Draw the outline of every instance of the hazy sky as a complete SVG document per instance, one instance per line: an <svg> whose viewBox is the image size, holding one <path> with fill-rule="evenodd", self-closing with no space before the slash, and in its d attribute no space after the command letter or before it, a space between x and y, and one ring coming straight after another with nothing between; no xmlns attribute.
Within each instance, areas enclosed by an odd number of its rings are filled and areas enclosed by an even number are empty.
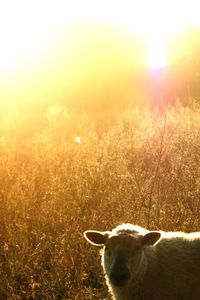
<svg viewBox="0 0 200 300"><path fill-rule="evenodd" d="M55 94L66 85L65 75L69 70L76 69L77 78L82 71L81 68L88 68L82 63L80 57L83 53L83 59L89 59L83 52L93 44L81 41L85 38L81 36L84 31L77 29L74 36L70 28L71 24L82 24L85 22L107 24L112 26L117 25L127 29L130 37L132 31L134 38L136 34L140 39L143 40L149 52L149 66L158 66L167 60L166 53L166 45L170 37L188 26L199 25L200 19L200 2L196 0L156 0L152 1L148 0L123 0L119 1L115 0L102 0L98 1L94 0L57 0L53 1L39 0L12 0L0 1L0 100L14 97L19 98L23 97L23 93L33 97L41 97L41 91L43 90L43 97L53 93ZM130 45L130 52L132 48L131 43L126 44L126 38L122 37L121 42L123 47ZM99 49L93 45L93 56L99 57ZM107 64L112 56L109 53L105 64ZM95 34L88 33L88 40L90 36L94 39ZM110 50L106 48L107 53L115 48L111 47ZM183 46L181 39L178 48ZM74 61L78 61L76 65L72 65ZM98 39L104 41L101 35ZM52 84L56 83L54 87L52 92ZM80 37L77 33L80 30ZM83 49L76 49L83 46Z"/></svg>

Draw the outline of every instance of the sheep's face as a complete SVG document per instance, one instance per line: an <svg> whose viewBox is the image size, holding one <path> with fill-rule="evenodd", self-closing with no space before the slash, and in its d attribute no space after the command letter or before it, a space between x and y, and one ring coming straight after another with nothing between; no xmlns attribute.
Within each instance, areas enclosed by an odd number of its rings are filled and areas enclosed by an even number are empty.
<svg viewBox="0 0 200 300"><path fill-rule="evenodd" d="M128 233L126 232L117 234L110 232L86 231L84 234L85 238L91 243L96 246L103 246L103 252L102 261L104 269L108 279L112 285L118 287L122 287L129 283L128 282L134 278L137 278L137 274L139 274L143 261L143 246L151 246L157 243L160 238L160 232L149 232L144 235L140 235L136 233Z"/></svg>
<svg viewBox="0 0 200 300"><path fill-rule="evenodd" d="M121 234L119 235L114 235L108 238L106 241L104 249L104 254L102 259L105 271L108 278L111 284L115 286L120 287L126 285L134 276L138 271L142 262L142 249L141 240L139 237L133 236L129 234Z"/></svg>

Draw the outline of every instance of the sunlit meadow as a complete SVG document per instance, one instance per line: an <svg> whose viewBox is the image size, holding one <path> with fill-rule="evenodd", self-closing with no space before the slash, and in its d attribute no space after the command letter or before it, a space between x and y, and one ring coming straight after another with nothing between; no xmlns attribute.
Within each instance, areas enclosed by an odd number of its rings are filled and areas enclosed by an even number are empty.
<svg viewBox="0 0 200 300"><path fill-rule="evenodd" d="M120 114L94 117L86 114L72 115L64 108L48 109L38 116L14 110L7 114L1 115L0 164L0 206L1 210L0 227L0 299L109 299L96 249L91 249L82 237L85 229L109 229L122 222L130 222L156 229L169 230L199 230L200 224L199 212L200 184L200 132L199 105L195 104L190 108L178 104L173 108L169 108L163 116L144 108L128 109Z"/></svg>
<svg viewBox="0 0 200 300"><path fill-rule="evenodd" d="M200 230L200 117L200 111L199 34L199 5L196 0L175 1L115 1L67 0L47 1L6 0L0 2L0 217L0 300L110 300L100 264L100 257L95 249L88 246L83 237L83 232L88 229L107 230L123 222L135 223L152 229L193 231Z"/></svg>

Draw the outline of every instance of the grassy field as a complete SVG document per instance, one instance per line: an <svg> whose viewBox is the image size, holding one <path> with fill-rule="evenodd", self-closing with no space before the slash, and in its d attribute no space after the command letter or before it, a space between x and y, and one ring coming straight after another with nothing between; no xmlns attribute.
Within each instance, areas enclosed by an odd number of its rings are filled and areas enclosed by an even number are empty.
<svg viewBox="0 0 200 300"><path fill-rule="evenodd" d="M27 113L16 110L2 113L0 120L0 285L0 299L60 299L77 300L102 299L110 299L104 281L97 249L93 249L83 238L83 230L92 229L103 230L110 229L122 222L134 223L153 229L193 231L200 230L200 108L197 104L190 108L178 105L162 115L150 112L146 109L128 109L122 113L74 116L66 110L55 107L41 113Z"/></svg>

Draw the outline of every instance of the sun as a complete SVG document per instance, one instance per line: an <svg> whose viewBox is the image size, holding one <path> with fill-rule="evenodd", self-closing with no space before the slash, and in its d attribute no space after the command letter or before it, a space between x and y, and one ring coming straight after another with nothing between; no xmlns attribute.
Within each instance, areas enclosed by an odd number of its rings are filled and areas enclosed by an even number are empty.
<svg viewBox="0 0 200 300"><path fill-rule="evenodd" d="M181 26L177 26L176 22L172 28L166 23L159 23L159 27L155 27L147 23L143 31L139 32L139 34L144 43L146 48L145 57L142 58L145 65L151 68L157 68L172 64L185 56L188 52L191 46L190 42L192 38L188 36L188 29L185 23ZM142 29L142 26L139 28Z"/></svg>
<svg viewBox="0 0 200 300"><path fill-rule="evenodd" d="M116 36L119 28L124 32L128 32L127 36L133 43L127 43L131 48L122 53L127 53L128 58L122 57L122 61L118 61L117 67L129 62L132 67L132 61L146 68L156 68L170 64L185 56L191 44L187 36L187 27L200 24L198 0L138 0L75 0L71 1L65 0L17 0L0 1L0 102L13 98L15 100L29 97L30 99L53 98L58 97L58 93L65 93L68 83L75 87L82 79L83 69L88 66L79 57L91 44L86 45L84 49L79 49L79 45L70 30L70 26L76 24L76 31L82 32L81 27L84 22L90 24L90 29L94 24L111 26ZM109 59L103 62L107 67L110 58L114 60L116 55L108 55ZM124 51L127 40L121 36L121 43ZM93 51L100 53L101 49L94 47ZM98 62L93 65L98 71ZM111 44L109 51L114 51ZM92 57L95 57L95 53L90 52ZM85 38L78 36L79 41ZM113 65L110 61L110 70ZM63 40L58 40L61 35Z"/></svg>
<svg viewBox="0 0 200 300"><path fill-rule="evenodd" d="M21 68L32 60L40 54L47 44L52 35L61 27L69 23L86 19L95 22L105 22L113 24L120 24L127 27L144 40L147 50L147 60L141 59L150 66L158 66L169 62L174 59L172 53L169 53L168 45L171 39L186 28L190 22L198 19L195 16L195 5L194 0L188 1L175 0L171 1L154 0L150 1L143 0L139 1L112 1L90 1L70 1L25 1L26 0L12 1L2 1L0 5L0 38L1 42L0 53L0 66L1 74L8 71ZM176 55L182 55L182 49L180 49L180 54L176 53Z"/></svg>
<svg viewBox="0 0 200 300"><path fill-rule="evenodd" d="M188 37L188 28L199 22L195 11L199 6L195 0L188 1L172 0L153 0L151 1L141 0L139 1L126 1L123 3L129 7L127 13L123 15L123 9L121 12L121 18L118 20L132 32L134 36L137 35L138 39L143 41L146 51L144 51L145 55L139 58L139 63L143 63L145 66L154 68L164 66L170 64L184 56L190 47Z"/></svg>
<svg viewBox="0 0 200 300"><path fill-rule="evenodd" d="M148 59L140 58L150 66L158 66L169 62L174 59L172 53L167 49L171 38L183 30L190 22L198 19L194 16L197 9L193 0L189 1L179 0L168 1L156 0L148 1L144 0L138 1L131 0L119 1L115 0L105 1L93 1L89 0L81 1L66 1L62 0L54 1L37 1L24 1L26 0L12 1L2 1L0 5L0 38L1 42L0 53L0 74L19 69L33 61L43 50L52 36L61 26L65 26L71 22L83 20L89 20L93 22L106 22L112 24L120 24L127 27L143 39L146 45ZM182 55L180 48L180 54L176 53L176 55Z"/></svg>

